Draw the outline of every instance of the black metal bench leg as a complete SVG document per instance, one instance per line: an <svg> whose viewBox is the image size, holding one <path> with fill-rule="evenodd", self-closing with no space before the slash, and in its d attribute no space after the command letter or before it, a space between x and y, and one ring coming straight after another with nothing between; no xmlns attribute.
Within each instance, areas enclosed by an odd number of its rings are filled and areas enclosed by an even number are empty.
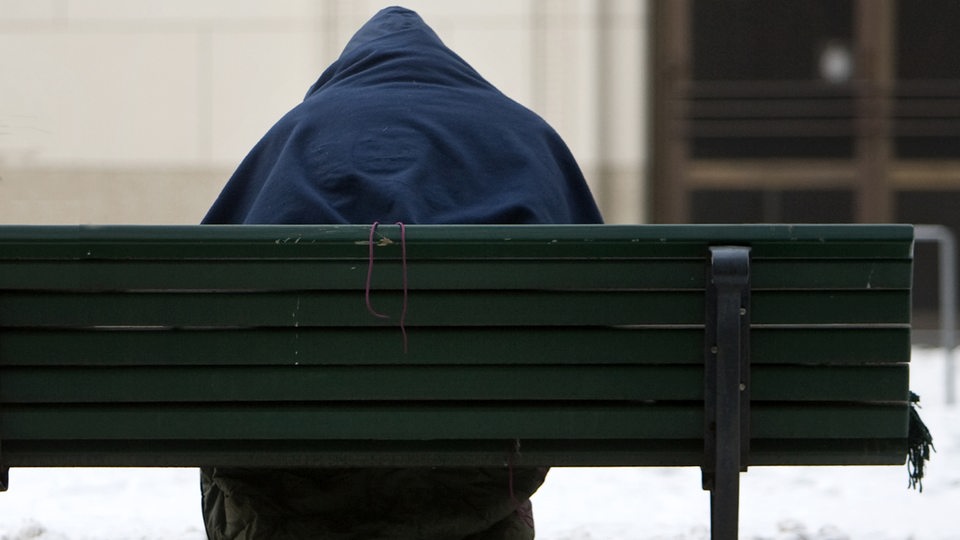
<svg viewBox="0 0 960 540"><path fill-rule="evenodd" d="M714 540L733 540L738 538L739 512L739 477L741 470L745 470L749 439L749 248L737 247L715 247L710 250L711 261L708 272L705 356L705 411L706 415L705 438L704 489L711 490L711 535Z"/></svg>

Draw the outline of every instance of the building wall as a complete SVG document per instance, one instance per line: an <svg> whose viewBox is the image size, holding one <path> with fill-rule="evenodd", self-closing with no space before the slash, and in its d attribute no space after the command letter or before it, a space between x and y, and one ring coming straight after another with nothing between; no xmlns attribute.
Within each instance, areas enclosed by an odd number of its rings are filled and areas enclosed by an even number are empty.
<svg viewBox="0 0 960 540"><path fill-rule="evenodd" d="M386 4L367 0L0 0L0 223L193 223L199 220L237 164L274 121L300 101L306 91L360 25ZM443 40L508 95L546 117L572 148L610 222L641 222L646 217L646 2L631 0L488 0L484 1L410 0L405 5L419 12Z"/></svg>

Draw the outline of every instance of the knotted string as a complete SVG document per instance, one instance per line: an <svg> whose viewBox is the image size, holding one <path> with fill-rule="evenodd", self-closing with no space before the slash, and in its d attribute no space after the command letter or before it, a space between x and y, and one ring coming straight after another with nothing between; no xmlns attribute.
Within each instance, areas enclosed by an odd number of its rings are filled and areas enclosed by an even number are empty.
<svg viewBox="0 0 960 540"><path fill-rule="evenodd" d="M369 231L368 248L368 268L365 287L365 301L368 312L379 318L389 318L388 315L379 313L373 308L370 297L371 293L371 286L374 262L374 238L375 232L380 222L374 221Z"/></svg>
<svg viewBox="0 0 960 540"><path fill-rule="evenodd" d="M400 227L401 239L401 253L403 298L399 325L403 339L404 354L408 352L408 340L405 325L408 303L408 282L407 259L405 225L402 221L394 223ZM365 287L365 301L368 312L374 316L379 318L390 319L389 315L383 314L376 311L372 305L371 298L372 278L374 263L374 249L375 245L374 238L379 222L375 221L371 226L368 241L368 268Z"/></svg>

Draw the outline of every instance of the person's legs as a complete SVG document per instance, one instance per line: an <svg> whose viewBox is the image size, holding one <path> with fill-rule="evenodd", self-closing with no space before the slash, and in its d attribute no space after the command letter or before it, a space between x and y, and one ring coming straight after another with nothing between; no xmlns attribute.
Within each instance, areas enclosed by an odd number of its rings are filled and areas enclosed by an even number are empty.
<svg viewBox="0 0 960 540"><path fill-rule="evenodd" d="M467 537L462 540L534 540L535 533L531 500L526 498L514 512L488 529Z"/></svg>
<svg viewBox="0 0 960 540"><path fill-rule="evenodd" d="M543 481L547 469L394 469L373 468L369 469L203 469L201 473L204 519L210 540L236 540L302 538L341 540L457 540L530 540L535 535L529 498Z"/></svg>

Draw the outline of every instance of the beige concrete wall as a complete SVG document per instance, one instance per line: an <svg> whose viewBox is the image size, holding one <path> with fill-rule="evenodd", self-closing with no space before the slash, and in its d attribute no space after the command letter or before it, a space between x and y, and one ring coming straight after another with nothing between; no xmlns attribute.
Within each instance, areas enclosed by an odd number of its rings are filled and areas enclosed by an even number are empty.
<svg viewBox="0 0 960 540"><path fill-rule="evenodd" d="M363 0L0 0L0 223L192 223L198 221L235 166L276 119L299 102L308 87L339 52L356 29L386 3ZM418 11L446 42L502 91L544 116L559 131L578 158L610 222L635 222L644 219L645 131L644 127L646 4L643 0L410 0L404 5Z"/></svg>

